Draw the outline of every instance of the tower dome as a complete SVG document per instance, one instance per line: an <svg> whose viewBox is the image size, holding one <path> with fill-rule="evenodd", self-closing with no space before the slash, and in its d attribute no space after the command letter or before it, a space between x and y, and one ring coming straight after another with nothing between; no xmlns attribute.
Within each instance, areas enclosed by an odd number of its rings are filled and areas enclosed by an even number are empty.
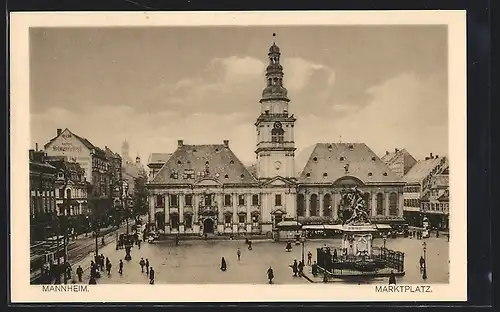
<svg viewBox="0 0 500 312"><path fill-rule="evenodd" d="M273 44L269 49L269 54L274 53L280 53L280 49L274 42Z"/></svg>

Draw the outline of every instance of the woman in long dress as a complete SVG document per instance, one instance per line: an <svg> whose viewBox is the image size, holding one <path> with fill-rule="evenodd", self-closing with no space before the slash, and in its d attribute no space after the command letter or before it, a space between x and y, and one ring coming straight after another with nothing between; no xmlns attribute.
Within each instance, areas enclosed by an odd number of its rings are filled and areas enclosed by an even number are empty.
<svg viewBox="0 0 500 312"><path fill-rule="evenodd" d="M227 267L226 261L224 257L222 257L221 262L221 269L222 271L226 271Z"/></svg>

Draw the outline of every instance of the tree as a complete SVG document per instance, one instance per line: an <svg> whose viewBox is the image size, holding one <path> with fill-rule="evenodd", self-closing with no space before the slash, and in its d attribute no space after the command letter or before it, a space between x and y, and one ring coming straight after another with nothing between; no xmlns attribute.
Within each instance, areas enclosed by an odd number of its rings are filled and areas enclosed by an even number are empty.
<svg viewBox="0 0 500 312"><path fill-rule="evenodd" d="M148 193L146 188L146 184L147 180L146 177L140 176L134 179L134 195L133 199L134 203L132 212L134 218L139 215L146 214L148 210L147 203Z"/></svg>

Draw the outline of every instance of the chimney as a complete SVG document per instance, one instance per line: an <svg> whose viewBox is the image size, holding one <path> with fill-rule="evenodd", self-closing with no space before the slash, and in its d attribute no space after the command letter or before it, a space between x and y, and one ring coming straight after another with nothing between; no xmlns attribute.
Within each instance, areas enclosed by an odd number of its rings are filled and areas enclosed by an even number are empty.
<svg viewBox="0 0 500 312"><path fill-rule="evenodd" d="M435 155L436 160L438 158L440 157L437 155Z"/></svg>
<svg viewBox="0 0 500 312"><path fill-rule="evenodd" d="M178 140L178 147L183 147L183 140Z"/></svg>
<svg viewBox="0 0 500 312"><path fill-rule="evenodd" d="M430 157L428 158L433 159L433 155L434 154L430 153Z"/></svg>
<svg viewBox="0 0 500 312"><path fill-rule="evenodd" d="M229 140L223 140L224 146L228 148L229 146Z"/></svg>
<svg viewBox="0 0 500 312"><path fill-rule="evenodd" d="M386 151L386 155L390 154L388 153L390 152Z"/></svg>
<svg viewBox="0 0 500 312"><path fill-rule="evenodd" d="M38 151L38 143L35 143L35 151Z"/></svg>
<svg viewBox="0 0 500 312"><path fill-rule="evenodd" d="M430 158L429 157L425 157L425 160L429 160Z"/></svg>
<svg viewBox="0 0 500 312"><path fill-rule="evenodd" d="M31 149L29 151L29 160L31 161L35 160L34 159L35 150Z"/></svg>
<svg viewBox="0 0 500 312"><path fill-rule="evenodd" d="M395 153L397 153L399 151L396 147L395 149Z"/></svg>
<svg viewBox="0 0 500 312"><path fill-rule="evenodd" d="M57 136L60 136L62 132L62 129L58 128L57 131Z"/></svg>

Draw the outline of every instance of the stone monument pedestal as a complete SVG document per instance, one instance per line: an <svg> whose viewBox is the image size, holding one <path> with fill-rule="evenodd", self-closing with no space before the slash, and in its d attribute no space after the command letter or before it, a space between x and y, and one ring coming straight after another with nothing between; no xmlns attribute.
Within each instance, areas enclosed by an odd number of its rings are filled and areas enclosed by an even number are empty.
<svg viewBox="0 0 500 312"><path fill-rule="evenodd" d="M342 249L345 255L350 256L372 256L372 243L373 237L372 233L377 231L374 225L370 224L357 224L355 225L344 225L342 229L343 232Z"/></svg>

